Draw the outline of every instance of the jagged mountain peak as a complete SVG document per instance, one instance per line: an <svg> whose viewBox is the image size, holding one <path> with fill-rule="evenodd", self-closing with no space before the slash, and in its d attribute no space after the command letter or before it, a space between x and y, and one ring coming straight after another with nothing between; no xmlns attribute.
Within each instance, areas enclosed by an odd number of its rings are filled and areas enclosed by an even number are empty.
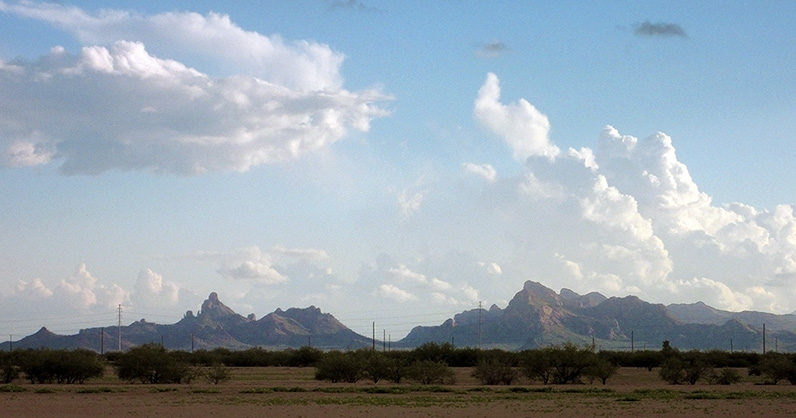
<svg viewBox="0 0 796 418"><path fill-rule="evenodd" d="M215 318L219 318L234 315L239 315L230 308L225 305L220 301L216 292L212 292L207 299L203 302L199 316L207 316Z"/></svg>
<svg viewBox="0 0 796 418"><path fill-rule="evenodd" d="M540 283L529 280L525 282L522 290L515 294L514 298L509 303L509 308L516 308L528 305L540 305L563 306L561 298L556 292Z"/></svg>

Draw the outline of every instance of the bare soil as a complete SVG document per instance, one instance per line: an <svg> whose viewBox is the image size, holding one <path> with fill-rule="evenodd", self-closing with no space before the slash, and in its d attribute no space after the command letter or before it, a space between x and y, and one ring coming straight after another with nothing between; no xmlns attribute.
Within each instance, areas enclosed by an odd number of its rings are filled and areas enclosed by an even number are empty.
<svg viewBox="0 0 796 418"><path fill-rule="evenodd" d="M656 371L624 368L604 386L598 383L581 385L547 386L523 381L511 386L482 386L469 375L471 369L457 369L456 385L421 387L409 383L397 385L387 382L374 383L362 381L356 384L334 384L313 380L314 368L233 368L233 378L217 386L203 381L185 385L145 385L120 382L111 376L81 385L33 385L17 382L15 386L22 392L0 392L0 417L188 417L192 418L213 417L422 417L632 417L658 416L665 417L748 417L753 413L755 418L796 416L796 386L788 384L764 385L756 378L746 377L742 383L726 386L699 384L692 386L673 386L660 381Z"/></svg>

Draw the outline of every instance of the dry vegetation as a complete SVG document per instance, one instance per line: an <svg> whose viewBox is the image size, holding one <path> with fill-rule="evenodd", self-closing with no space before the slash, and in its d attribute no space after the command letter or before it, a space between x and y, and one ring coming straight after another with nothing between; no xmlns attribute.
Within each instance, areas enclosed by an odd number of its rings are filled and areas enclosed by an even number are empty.
<svg viewBox="0 0 796 418"><path fill-rule="evenodd" d="M147 417L151 416L174 417L320 416L327 417L387 416L458 417L597 416L615 417L664 416L747 416L752 410L760 417L796 416L796 385L763 385L761 378L749 376L742 369L743 381L733 385L670 385L660 380L657 371L637 368L622 368L607 384L545 385L521 381L511 386L482 386L472 377L470 368L455 368L456 384L442 386L361 382L354 384L336 384L315 380L315 368L257 367L231 369L231 379L217 386L205 380L188 384L148 385L120 382L110 371L104 378L91 380L81 385L50 385L19 383L0 387L0 401L3 416L24 417Z"/></svg>

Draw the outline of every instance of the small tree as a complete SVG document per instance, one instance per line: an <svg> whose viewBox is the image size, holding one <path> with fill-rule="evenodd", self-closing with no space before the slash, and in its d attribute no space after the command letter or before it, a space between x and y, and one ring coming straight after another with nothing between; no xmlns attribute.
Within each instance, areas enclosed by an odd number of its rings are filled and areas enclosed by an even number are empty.
<svg viewBox="0 0 796 418"><path fill-rule="evenodd" d="M361 379L364 375L364 366L362 362L354 352L341 352L336 350L325 353L322 358L316 365L316 371L315 378L318 380L328 380L334 383L341 382L354 383Z"/></svg>
<svg viewBox="0 0 796 418"><path fill-rule="evenodd" d="M592 365L586 368L585 375L592 381L596 379L601 381L602 385L606 385L607 379L613 376L617 373L619 367L607 360L602 358L597 358Z"/></svg>
<svg viewBox="0 0 796 418"><path fill-rule="evenodd" d="M659 371L660 378L668 383L678 385L686 382L685 371L685 363L678 357L670 357L663 362Z"/></svg>
<svg viewBox="0 0 796 418"><path fill-rule="evenodd" d="M473 369L472 376L479 380L481 384L490 385L510 385L518 377L518 372L512 368L511 363L507 360L494 357L481 359Z"/></svg>
<svg viewBox="0 0 796 418"><path fill-rule="evenodd" d="M729 385L737 383L741 381L741 377L739 373L734 369L730 368L722 368L719 372L713 371L709 372L707 379L709 384Z"/></svg>
<svg viewBox="0 0 796 418"><path fill-rule="evenodd" d="M154 384L161 383L180 383L191 376L192 368L186 363L178 361L176 357L171 355L165 348L158 344L147 344L133 348L117 358L115 366L119 378L130 382L137 381Z"/></svg>
<svg viewBox="0 0 796 418"><path fill-rule="evenodd" d="M561 347L554 347L551 351L551 364L553 368L553 382L558 384L579 383L582 375L587 368L594 364L597 358L592 348L579 348L574 344L568 343Z"/></svg>
<svg viewBox="0 0 796 418"><path fill-rule="evenodd" d="M228 368L222 363L215 363L209 367L205 370L204 375L207 380L215 385L217 385L230 379L231 378L231 374Z"/></svg>
<svg viewBox="0 0 796 418"><path fill-rule="evenodd" d="M530 380L535 381L540 381L544 384L549 384L553 371L551 349L547 348L544 349L523 351L520 355L520 369L523 375Z"/></svg>
<svg viewBox="0 0 796 418"><path fill-rule="evenodd" d="M446 363L439 361L421 360L413 362L407 371L407 377L422 385L453 383L455 379L454 373Z"/></svg>
<svg viewBox="0 0 796 418"><path fill-rule="evenodd" d="M0 383L8 384L19 378L20 374L20 370L14 360L13 353L9 352L0 352Z"/></svg>
<svg viewBox="0 0 796 418"><path fill-rule="evenodd" d="M771 352L764 355L757 366L757 371L750 367L750 374L754 374L756 372L768 378L768 383L770 384L777 385L780 380L787 379L792 376L796 375L796 363L785 355L786 354L775 352Z"/></svg>

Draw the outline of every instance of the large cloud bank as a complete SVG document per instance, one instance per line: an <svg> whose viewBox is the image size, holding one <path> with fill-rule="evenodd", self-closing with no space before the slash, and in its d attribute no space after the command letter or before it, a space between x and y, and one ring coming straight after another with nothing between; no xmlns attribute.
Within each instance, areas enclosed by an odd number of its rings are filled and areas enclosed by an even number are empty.
<svg viewBox="0 0 796 418"><path fill-rule="evenodd" d="M304 41L285 43L281 38L245 31L220 14L171 13L147 16L118 11L105 11L93 16L77 8L51 4L22 3L10 5L0 2L0 10L47 22L71 33L86 45L73 54L58 46L35 62L0 62L0 166L34 166L62 160L61 169L66 174L94 174L113 169L193 174L217 170L244 171L258 165L293 159L344 138L351 130L368 131L371 120L387 114L377 103L389 98L377 90L353 92L343 88L339 69L344 57L326 45Z"/></svg>
<svg viewBox="0 0 796 418"><path fill-rule="evenodd" d="M507 143L516 156L528 156L523 176L501 179L484 187L500 220L493 226L502 229L516 247L518 255L528 267L526 273L554 287L569 287L582 290L601 290L610 294L632 293L653 300L702 300L717 307L734 310L753 309L786 313L794 309L796 269L796 220L791 206L781 205L771 210L762 210L738 203L721 206L714 205L710 196L698 188L685 165L678 161L672 139L660 132L644 139L621 134L612 126L605 127L595 148L571 149L557 153L555 146L547 137L546 117L524 100L512 106L498 102L497 76L489 74L474 103L477 120Z"/></svg>

